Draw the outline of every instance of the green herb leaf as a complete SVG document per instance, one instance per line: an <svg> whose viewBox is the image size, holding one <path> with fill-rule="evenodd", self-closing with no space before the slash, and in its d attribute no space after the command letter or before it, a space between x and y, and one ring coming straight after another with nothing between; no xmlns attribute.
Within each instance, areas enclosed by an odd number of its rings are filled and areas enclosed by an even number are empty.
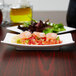
<svg viewBox="0 0 76 76"><path fill-rule="evenodd" d="M31 22L24 22L24 27L29 27L30 24L31 26Z"/></svg>
<svg viewBox="0 0 76 76"><path fill-rule="evenodd" d="M60 39L59 36L55 39L58 40Z"/></svg>
<svg viewBox="0 0 76 76"><path fill-rule="evenodd" d="M53 29L49 28L46 29L42 31L46 34L48 33L52 33L53 31Z"/></svg>
<svg viewBox="0 0 76 76"><path fill-rule="evenodd" d="M28 45L29 41L28 39L24 41L26 42L24 43L27 43Z"/></svg>
<svg viewBox="0 0 76 76"><path fill-rule="evenodd" d="M37 23L37 21L36 20L32 18L32 22L33 21Z"/></svg>
<svg viewBox="0 0 76 76"><path fill-rule="evenodd" d="M63 28L65 26L62 24L57 24L57 25L59 28Z"/></svg>

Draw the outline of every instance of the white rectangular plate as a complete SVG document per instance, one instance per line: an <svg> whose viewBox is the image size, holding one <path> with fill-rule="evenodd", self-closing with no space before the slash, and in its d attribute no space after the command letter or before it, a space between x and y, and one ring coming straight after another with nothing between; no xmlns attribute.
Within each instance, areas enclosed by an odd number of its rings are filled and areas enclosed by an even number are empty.
<svg viewBox="0 0 76 76"><path fill-rule="evenodd" d="M11 27L7 27L7 30L14 31L15 32L22 33L23 31L17 28L19 26L13 26ZM63 33L72 31L76 30L75 28L65 26L63 27L67 30L63 31L62 31L58 33Z"/></svg>
<svg viewBox="0 0 76 76"><path fill-rule="evenodd" d="M57 35L61 38L59 39L63 42L61 44L47 45L27 45L21 44L11 43L11 38L17 34L15 34L7 33L5 39L2 41L1 42L8 45L14 46L19 49L26 49L24 50L28 49L33 50L43 49L41 50L46 49L44 50L52 49L63 46L75 43L72 38L72 35L70 33L59 35Z"/></svg>

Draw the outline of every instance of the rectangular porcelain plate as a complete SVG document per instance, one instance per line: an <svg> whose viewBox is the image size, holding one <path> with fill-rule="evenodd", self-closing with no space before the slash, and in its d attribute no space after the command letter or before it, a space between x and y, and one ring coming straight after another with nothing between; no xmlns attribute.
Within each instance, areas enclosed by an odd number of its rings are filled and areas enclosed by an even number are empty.
<svg viewBox="0 0 76 76"><path fill-rule="evenodd" d="M17 26L13 26L11 27L7 27L8 30L20 33L24 32L16 27L19 27ZM58 33L63 33L76 30L75 28L71 28L71 27L64 26L64 27L66 30L67 31L62 31Z"/></svg>
<svg viewBox="0 0 76 76"><path fill-rule="evenodd" d="M21 44L11 43L11 38L17 34L15 34L7 33L5 39L2 41L1 42L5 44L12 45L10 46L15 46L17 48L21 49L25 48L23 49L28 49L32 50L33 49L37 49L38 51L39 47L41 49L49 49L58 47L67 45L75 43L74 42L72 38L72 35L70 33L59 35L61 41L62 41L64 42L60 44L48 45L27 45Z"/></svg>

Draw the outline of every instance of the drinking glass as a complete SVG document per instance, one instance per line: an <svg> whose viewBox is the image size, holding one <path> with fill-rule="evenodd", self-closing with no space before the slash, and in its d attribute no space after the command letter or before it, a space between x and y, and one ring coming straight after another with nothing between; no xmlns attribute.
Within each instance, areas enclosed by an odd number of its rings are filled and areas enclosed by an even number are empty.
<svg viewBox="0 0 76 76"><path fill-rule="evenodd" d="M10 21L9 16L9 12L10 8L9 10L10 6L9 4L5 4L4 1L5 0L0 0L0 17L1 15L0 19L1 23L0 21L1 25L5 25L9 23Z"/></svg>
<svg viewBox="0 0 76 76"><path fill-rule="evenodd" d="M10 18L11 22L16 23L21 23L31 21L32 17L32 6L28 6L17 4L13 5L12 6L10 9Z"/></svg>

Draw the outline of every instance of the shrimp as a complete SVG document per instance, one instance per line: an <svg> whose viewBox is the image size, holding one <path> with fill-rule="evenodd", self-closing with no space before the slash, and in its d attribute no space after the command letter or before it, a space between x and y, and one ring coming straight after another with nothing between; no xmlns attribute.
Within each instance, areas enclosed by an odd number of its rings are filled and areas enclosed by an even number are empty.
<svg viewBox="0 0 76 76"><path fill-rule="evenodd" d="M57 38L57 34L55 33L50 33L46 34L46 40L48 41L49 39L53 39L52 40Z"/></svg>
<svg viewBox="0 0 76 76"><path fill-rule="evenodd" d="M18 36L22 39L26 39L31 37L33 35L28 31L26 31L22 33Z"/></svg>
<svg viewBox="0 0 76 76"><path fill-rule="evenodd" d="M33 32L33 36L34 35L40 38L41 38L45 37L45 33L35 32Z"/></svg>

